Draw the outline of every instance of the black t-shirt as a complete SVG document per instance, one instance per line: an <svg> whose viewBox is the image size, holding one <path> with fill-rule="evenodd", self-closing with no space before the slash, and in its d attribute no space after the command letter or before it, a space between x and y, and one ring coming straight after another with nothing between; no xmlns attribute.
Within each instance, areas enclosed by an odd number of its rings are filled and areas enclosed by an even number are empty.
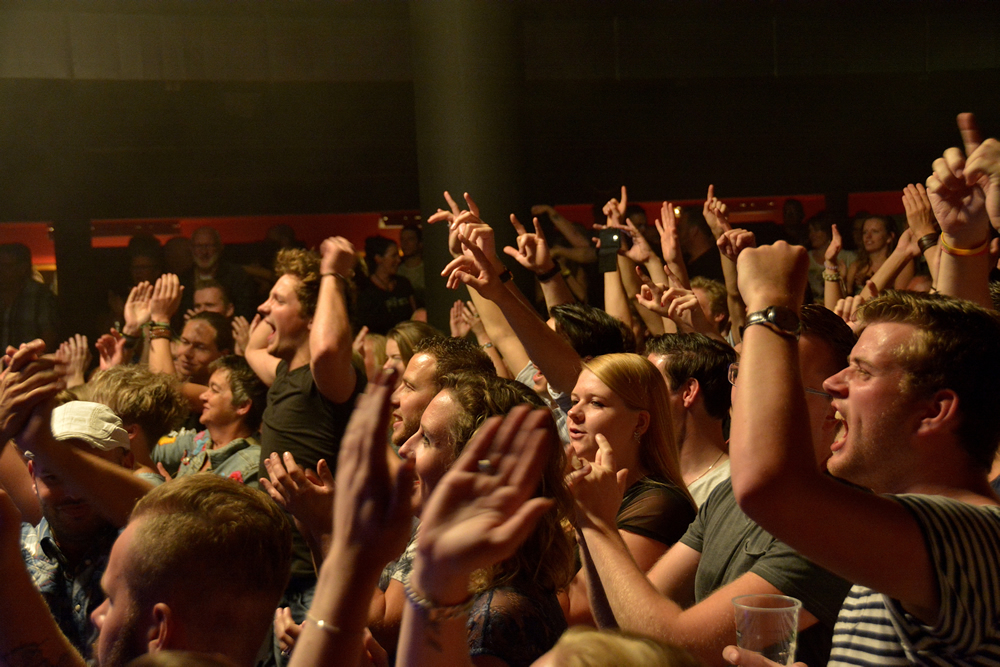
<svg viewBox="0 0 1000 667"><path fill-rule="evenodd" d="M264 412L261 433L261 449L260 470L265 471L264 461L274 451L281 456L285 452L291 452L300 467L315 469L319 459L326 459L331 472L335 474L340 443L355 403L356 396L364 390L366 379L364 371L355 368L356 381L354 393L343 403L335 403L323 396L316 384L308 364L289 372L287 362L283 360L278 363L275 379L268 393L267 407ZM307 544L298 532L294 530L292 576L315 576Z"/></svg>
<svg viewBox="0 0 1000 667"><path fill-rule="evenodd" d="M690 500L675 485L664 479L650 476L639 480L626 490L616 520L617 528L649 538L670 546L679 540L696 516L696 511Z"/></svg>
<svg viewBox="0 0 1000 667"><path fill-rule="evenodd" d="M404 277L398 275L393 278L395 283L393 291L386 291L370 283L359 290L357 300L356 315L358 327L367 326L370 333L385 335L394 325L411 317L413 313L413 303L414 291L410 282Z"/></svg>

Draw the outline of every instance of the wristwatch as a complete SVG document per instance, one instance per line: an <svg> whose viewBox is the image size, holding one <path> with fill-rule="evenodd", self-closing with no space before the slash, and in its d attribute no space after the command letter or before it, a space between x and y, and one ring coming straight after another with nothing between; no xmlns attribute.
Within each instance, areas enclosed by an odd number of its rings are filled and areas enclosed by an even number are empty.
<svg viewBox="0 0 1000 667"><path fill-rule="evenodd" d="M771 306L766 309L752 313L747 316L746 327L759 324L767 327L780 335L798 338L801 331L801 322L799 317L792 309L781 306Z"/></svg>

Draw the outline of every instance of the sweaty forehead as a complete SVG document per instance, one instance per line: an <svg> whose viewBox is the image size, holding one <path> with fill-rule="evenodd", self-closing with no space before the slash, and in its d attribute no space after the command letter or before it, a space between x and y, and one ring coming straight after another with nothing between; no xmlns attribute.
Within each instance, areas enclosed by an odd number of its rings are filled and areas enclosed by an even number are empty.
<svg viewBox="0 0 1000 667"><path fill-rule="evenodd" d="M436 368L436 358L425 352L413 355L408 363L404 373L404 380L415 387L420 388L434 383Z"/></svg>

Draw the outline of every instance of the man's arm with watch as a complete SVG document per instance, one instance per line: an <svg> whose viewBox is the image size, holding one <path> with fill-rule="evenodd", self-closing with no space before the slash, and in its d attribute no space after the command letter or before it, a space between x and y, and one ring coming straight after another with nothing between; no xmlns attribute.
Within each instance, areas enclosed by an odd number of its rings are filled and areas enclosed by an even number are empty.
<svg viewBox="0 0 1000 667"><path fill-rule="evenodd" d="M744 333L739 376L734 396L730 450L733 488L743 510L770 531L766 518L788 510L790 496L803 492L805 487L820 478L810 440L809 420L800 373L798 344L800 297L804 293L809 259L803 248L779 242L772 246L744 250L738 257L739 288L747 305L748 315Z"/></svg>

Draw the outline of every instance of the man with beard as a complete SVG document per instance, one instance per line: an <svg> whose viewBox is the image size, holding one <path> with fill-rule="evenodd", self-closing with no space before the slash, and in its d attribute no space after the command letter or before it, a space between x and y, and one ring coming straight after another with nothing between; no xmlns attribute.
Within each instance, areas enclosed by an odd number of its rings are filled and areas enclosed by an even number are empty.
<svg viewBox="0 0 1000 667"><path fill-rule="evenodd" d="M414 353L407 365L400 382L392 396L391 442L397 449L419 429L421 414L433 398L442 389L441 381L444 376L456 372L465 371L485 375L496 376L495 368L487 354L480 348L467 340L455 338L432 337L421 340L414 349Z"/></svg>
<svg viewBox="0 0 1000 667"><path fill-rule="evenodd" d="M115 522L131 512L129 523L111 548L101 585L107 597L90 616L99 633L95 653L98 664L116 667L150 651L183 650L219 654L238 665L250 667L268 628L278 599L287 581L290 555L290 527L282 512L261 493L213 475L196 475L162 485L131 506L149 487L118 466L54 439L53 433L70 433L86 442L79 420L70 420L70 428L62 428L66 415L50 416L51 404L46 401L61 384L60 372L34 357L43 349L40 345L18 354L0 376L0 437L14 433L19 445L39 454L47 451L47 461L66 479L68 470L86 470L86 474L71 479ZM0 490L0 570L6 574L0 590L0 663L7 665L56 664L76 667L86 664L53 620L21 561L21 549L17 533L18 511L6 493ZM78 521L84 510L80 506L64 506L64 519ZM117 442L129 442L121 426L102 430ZM126 488L129 479L142 486Z"/></svg>
<svg viewBox="0 0 1000 667"><path fill-rule="evenodd" d="M82 479L69 477L40 450L39 455L30 457L27 466L44 517L36 527L26 522L21 526L21 548L25 564L35 585L42 594L60 628L73 645L87 658L97 633L90 623L90 614L105 600L99 584L120 525L111 521L90 501ZM75 448L129 470L133 467L128 435L119 418L108 407L95 403L74 401L55 409L52 414L52 437L62 445Z"/></svg>

